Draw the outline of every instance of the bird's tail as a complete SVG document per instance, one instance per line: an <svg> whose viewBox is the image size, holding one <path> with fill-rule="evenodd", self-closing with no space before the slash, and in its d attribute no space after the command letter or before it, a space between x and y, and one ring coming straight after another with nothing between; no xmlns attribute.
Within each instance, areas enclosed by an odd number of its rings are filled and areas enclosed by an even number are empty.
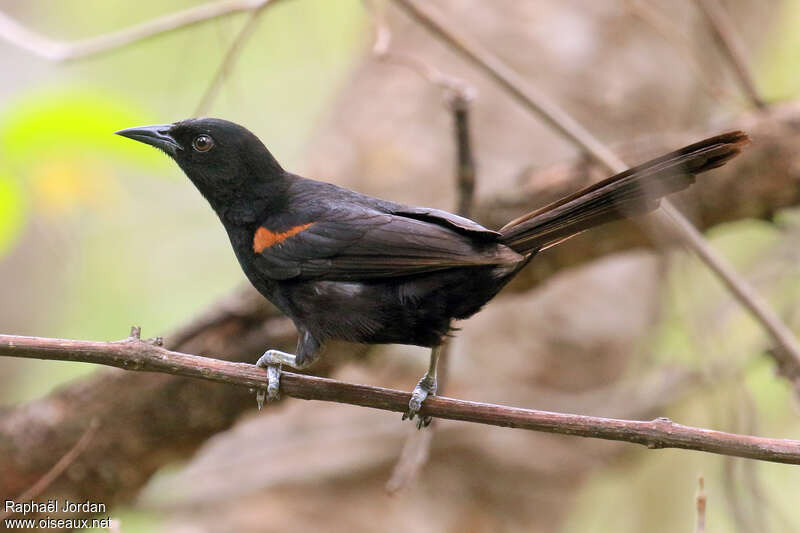
<svg viewBox="0 0 800 533"><path fill-rule="evenodd" d="M686 188L694 183L696 175L723 165L738 154L749 139L744 132L734 131L703 140L615 175L510 222L500 230L503 243L522 254L545 249L561 242L587 229L612 221L646 213L657 208L661 197Z"/></svg>

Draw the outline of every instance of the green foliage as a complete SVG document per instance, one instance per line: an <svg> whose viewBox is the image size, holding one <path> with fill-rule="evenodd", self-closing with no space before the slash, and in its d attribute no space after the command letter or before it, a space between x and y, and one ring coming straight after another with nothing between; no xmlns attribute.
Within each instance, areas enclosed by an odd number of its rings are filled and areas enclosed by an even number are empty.
<svg viewBox="0 0 800 533"><path fill-rule="evenodd" d="M133 111L132 107L109 95L94 91L53 88L26 93L6 105L0 121L0 145L2 152L0 163L0 257L11 249L29 217L38 212L55 219L82 206L101 206L106 199L114 179L100 161L114 159L151 168L164 163L153 152L138 150L110 134L125 125L140 122L143 113Z"/></svg>
<svg viewBox="0 0 800 533"><path fill-rule="evenodd" d="M77 154L84 158L90 155L101 154L105 157L121 158L129 162L150 165L161 160L153 151L136 150L130 143L123 142L112 134L115 130L142 122L144 113L134 109L131 103L122 101L119 96L95 90L75 89L65 89L57 87L28 93L9 104L0 124L0 144L4 151L4 163L23 179L30 170L30 165L52 155Z"/></svg>
<svg viewBox="0 0 800 533"><path fill-rule="evenodd" d="M776 22L768 44L762 48L761 57L755 70L759 85L768 101L777 101L795 98L800 94L800 78L797 74L798 70L797 66L800 61L800 32L796 31L800 23L800 0L788 0L769 5L768 9L774 9L778 12L774 15Z"/></svg>
<svg viewBox="0 0 800 533"><path fill-rule="evenodd" d="M18 182L5 175L0 174L0 258L4 255L5 251L12 247L16 240L23 225L27 206Z"/></svg>

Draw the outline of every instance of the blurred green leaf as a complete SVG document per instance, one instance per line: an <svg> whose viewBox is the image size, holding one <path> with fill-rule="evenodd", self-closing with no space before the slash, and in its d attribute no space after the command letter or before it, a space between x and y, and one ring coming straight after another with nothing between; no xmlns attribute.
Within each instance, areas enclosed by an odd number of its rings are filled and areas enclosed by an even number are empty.
<svg viewBox="0 0 800 533"><path fill-rule="evenodd" d="M800 78L797 74L800 61L800 32L796 31L800 23L800 0L790 0L776 4L774 8L778 13L775 17L776 22L766 45L761 47L760 60L757 65L756 77L765 96L768 101L776 101L796 98L800 90Z"/></svg>
<svg viewBox="0 0 800 533"><path fill-rule="evenodd" d="M90 152L150 166L157 164L167 164L154 150L142 150L140 146L114 135L114 131L146 122L145 114L116 95L95 90L52 88L25 94L16 101L8 105L0 123L0 146L3 152L3 164L18 177L27 177L31 164L56 154L69 154L74 158Z"/></svg>
<svg viewBox="0 0 800 533"><path fill-rule="evenodd" d="M18 182L5 175L0 175L0 258L13 246L23 226L27 209L27 205Z"/></svg>

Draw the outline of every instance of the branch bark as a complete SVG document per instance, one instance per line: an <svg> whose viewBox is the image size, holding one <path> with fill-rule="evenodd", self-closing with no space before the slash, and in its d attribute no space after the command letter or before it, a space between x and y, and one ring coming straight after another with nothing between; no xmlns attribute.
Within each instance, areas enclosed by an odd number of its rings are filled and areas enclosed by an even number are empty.
<svg viewBox="0 0 800 533"><path fill-rule="evenodd" d="M755 108L766 109L766 104L757 89L752 72L748 64L745 51L745 46L728 13L718 0L697 0L697 5L704 16L716 40L719 44L722 52L728 60L738 79L743 91Z"/></svg>
<svg viewBox="0 0 800 533"><path fill-rule="evenodd" d="M697 183L687 191L672 196L674 203L690 215L695 225L703 230L728 222L750 218L771 221L777 211L800 204L800 175L794 162L800 146L797 133L800 122L800 102L790 102L782 105L771 107L768 112L747 113L726 124L725 128L747 130L754 141L744 156L724 167L699 177ZM579 158L561 165L540 169L530 169L520 176L518 188L511 193L488 198L478 203L473 214L485 226L494 228L608 175L603 167L585 159ZM667 235L647 233L629 220L603 226L569 240L541 254L512 282L511 289L523 290L541 282L560 270L582 264L607 254L638 247L658 247L677 243ZM649 156L670 150L709 133L704 131L668 134L648 140L644 155L640 142L619 146L617 150L631 160L643 161ZM794 359L787 355L785 359L792 365Z"/></svg>
<svg viewBox="0 0 800 533"><path fill-rule="evenodd" d="M396 5L488 75L529 111L544 121L563 136L611 171L617 173L622 172L629 167L613 152L572 117L493 54L457 30L427 5L423 6L413 0L395 0ZM650 215L664 225L669 218L683 243L695 252L698 256L760 324L773 339L777 348L787 353L800 366L800 344L791 331L771 308L764 298L741 277L727 260L710 247L702 235L683 214L674 207L670 201L663 199L659 210Z"/></svg>
<svg viewBox="0 0 800 533"><path fill-rule="evenodd" d="M275 0L225 0L209 3L159 17L125 29L91 38L71 42L57 41L33 31L0 11L0 38L49 61L60 62L80 59L108 52L148 38L173 31L206 21L240 12L258 10Z"/></svg>
<svg viewBox="0 0 800 533"><path fill-rule="evenodd" d="M255 406L252 395L238 389L190 380L177 376L127 372L108 369L54 391L47 396L17 407L0 408L0 493L9 496L21 494L51 469L55 458L64 456L95 419L101 427L75 462L45 492L75 501L100 501L112 505L130 501L157 470L168 463L188 457L210 437L229 428L238 417ZM225 299L218 307L181 330L167 346L199 353L220 353L234 360L254 360L268 345L291 350L296 338L294 327L259 295L248 289Z"/></svg>
<svg viewBox="0 0 800 533"><path fill-rule="evenodd" d="M46 474L32 486L16 497L13 501L20 502L25 502L37 499L77 458L86 447L94 436L98 428L97 420L94 420L78 441L64 456L60 458ZM0 510L0 521L14 515L14 511Z"/></svg>
<svg viewBox="0 0 800 533"><path fill-rule="evenodd" d="M0 493L21 494L52 468L54 457L63 457L97 417L104 431L98 432L72 468L47 490L75 501L105 501L110 504L130 501L155 471L166 464L189 457L208 438L229 428L239 416L255 407L253 397L237 388L199 382L172 375L123 372L110 368L22 406L0 409ZM681 199L691 208L701 228L743 218L770 218L777 209L800 204L800 176L792 161L800 146L794 124L800 124L800 104L771 108L768 114L745 115L727 126L749 130L755 141L747 156L704 178ZM228 361L254 361L267 346L291 351L297 338L294 327L249 286L244 286L165 338L168 349L201 354L223 354ZM610 253L654 244L648 236L631 223L620 223L593 230L539 256L507 289L518 291L530 289L560 269L571 267ZM498 197L478 203L474 215L489 227L497 227L522 213L587 184L596 168L582 159L568 164L529 173L513 198ZM353 348L332 347L313 371L322 376L352 354ZM699 133L684 133L647 143L655 153L697 137ZM621 148L621 153L637 153L635 144ZM791 369L792 359L787 360L783 370Z"/></svg>
<svg viewBox="0 0 800 533"><path fill-rule="evenodd" d="M423 407L423 414L441 418L568 435L637 443L652 448L679 448L788 464L800 464L800 440L773 439L727 433L677 424L666 418L660 418L650 421L634 421L541 411L459 400L436 396L429 399ZM265 387L267 382L265 370L250 364L233 362L170 351L154 343L132 338L116 342L99 342L0 335L0 355L39 359L88 362L137 371L150 371L195 378L251 388ZM404 391L347 383L335 380L284 372L281 381L281 393L298 399L329 401L404 413L411 395Z"/></svg>

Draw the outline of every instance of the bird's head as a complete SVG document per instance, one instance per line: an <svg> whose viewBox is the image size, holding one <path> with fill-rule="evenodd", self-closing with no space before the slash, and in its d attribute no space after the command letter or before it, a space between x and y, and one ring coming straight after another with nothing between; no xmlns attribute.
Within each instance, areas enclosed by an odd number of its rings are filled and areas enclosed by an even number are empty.
<svg viewBox="0 0 800 533"><path fill-rule="evenodd" d="M170 124L137 127L120 130L116 134L151 145L161 150L174 159L184 172L218 212L226 207L238 197L242 197L261 184L282 176L284 171L256 135L244 127L229 121L213 118L193 118Z"/></svg>

